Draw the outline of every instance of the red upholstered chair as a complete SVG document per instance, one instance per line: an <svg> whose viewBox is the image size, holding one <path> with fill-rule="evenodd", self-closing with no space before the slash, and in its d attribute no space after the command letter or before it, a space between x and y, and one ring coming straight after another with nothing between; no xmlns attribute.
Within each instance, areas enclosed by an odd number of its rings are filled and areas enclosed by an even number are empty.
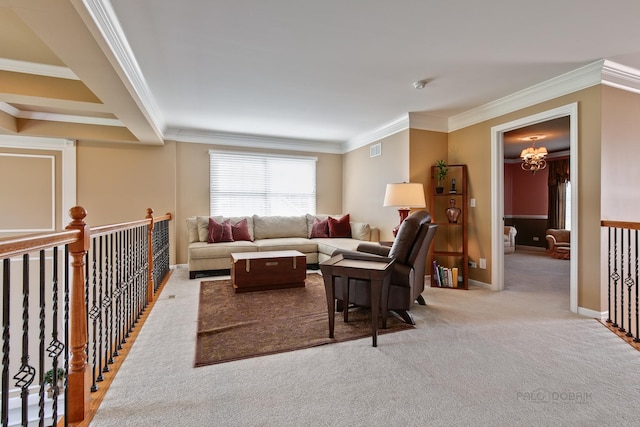
<svg viewBox="0 0 640 427"><path fill-rule="evenodd" d="M421 295L425 286L425 272L427 252L437 229L437 225L431 223L431 216L426 210L413 212L402 224L391 247L370 243L359 244L357 251L359 255L369 254L373 257L382 256L395 259L389 289L388 310L396 312L406 323L415 324L409 312L414 302L425 305L424 299ZM358 306L369 307L371 303L369 282L358 280L350 280L349 285L349 303ZM338 301L338 311L343 307L343 279L339 278L336 281L336 294ZM337 251L333 254L348 253L348 251Z"/></svg>

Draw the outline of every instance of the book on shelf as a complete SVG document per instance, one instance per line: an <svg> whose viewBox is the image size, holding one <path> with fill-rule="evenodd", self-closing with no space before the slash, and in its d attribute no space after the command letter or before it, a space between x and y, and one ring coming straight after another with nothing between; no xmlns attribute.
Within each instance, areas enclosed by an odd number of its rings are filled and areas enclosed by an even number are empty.
<svg viewBox="0 0 640 427"><path fill-rule="evenodd" d="M436 286L441 287L458 287L459 277L458 272L458 268L450 268L439 265L434 259L433 264L433 269L434 279Z"/></svg>

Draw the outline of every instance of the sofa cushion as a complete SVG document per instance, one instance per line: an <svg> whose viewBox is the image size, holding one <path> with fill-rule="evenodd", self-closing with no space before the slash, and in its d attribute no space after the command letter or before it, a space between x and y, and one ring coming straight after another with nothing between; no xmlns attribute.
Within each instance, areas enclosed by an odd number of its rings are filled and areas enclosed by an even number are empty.
<svg viewBox="0 0 640 427"><path fill-rule="evenodd" d="M358 240L365 241L371 241L371 228L368 223L364 223L350 222L351 232L351 237Z"/></svg>
<svg viewBox="0 0 640 427"><path fill-rule="evenodd" d="M329 233L329 237L334 238L351 238L350 216L348 213L339 219L336 219L332 217L328 217Z"/></svg>
<svg viewBox="0 0 640 427"><path fill-rule="evenodd" d="M254 229L254 240L286 237L296 237L307 238L307 223L306 216L265 216L253 215Z"/></svg>
<svg viewBox="0 0 640 427"><path fill-rule="evenodd" d="M247 218L240 219L241 220L231 224L231 229L232 233L233 241L253 241L249 232Z"/></svg>
<svg viewBox="0 0 640 427"><path fill-rule="evenodd" d="M205 242L197 242L189 245L189 259L206 259L229 258L231 253L236 252L257 252L258 248L253 242L241 241L236 242L227 242L215 244L209 244Z"/></svg>
<svg viewBox="0 0 640 427"><path fill-rule="evenodd" d="M198 242L200 241L198 232L197 219L195 216L193 217L189 217L186 221L188 237L188 242L191 243Z"/></svg>
<svg viewBox="0 0 640 427"><path fill-rule="evenodd" d="M317 252L318 246L314 239L313 241L306 238L296 237L289 237L287 238L276 238L257 240L253 243L258 247L258 252L273 251L296 250L303 253Z"/></svg>
<svg viewBox="0 0 640 427"><path fill-rule="evenodd" d="M328 238L329 236L328 219L323 220L317 219L319 218L314 218L314 222L312 228L310 238Z"/></svg>
<svg viewBox="0 0 640 427"><path fill-rule="evenodd" d="M209 222L208 243L213 243L230 242L234 241L232 233L232 229L230 221L228 219L222 222L218 222L212 218L209 218Z"/></svg>

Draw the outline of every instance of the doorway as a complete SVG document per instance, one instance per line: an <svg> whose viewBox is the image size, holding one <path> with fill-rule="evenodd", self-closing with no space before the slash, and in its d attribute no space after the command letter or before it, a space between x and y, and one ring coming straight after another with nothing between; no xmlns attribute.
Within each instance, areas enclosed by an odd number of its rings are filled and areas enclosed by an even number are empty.
<svg viewBox="0 0 640 427"><path fill-rule="evenodd" d="M505 133L551 120L563 117L568 117L570 126L569 134L570 164L570 179L573 197L571 199L571 226L576 232L572 233L571 244L569 309L573 312L577 312L577 260L579 255L577 251L578 225L578 187L579 189L577 162L578 155L577 120L577 102L568 105L550 110L496 126L491 128L492 172L491 182L492 190L492 210L495 214L492 218L492 258L495 262L492 271L492 288L500 291L504 289L504 248L503 244L504 208L504 143Z"/></svg>

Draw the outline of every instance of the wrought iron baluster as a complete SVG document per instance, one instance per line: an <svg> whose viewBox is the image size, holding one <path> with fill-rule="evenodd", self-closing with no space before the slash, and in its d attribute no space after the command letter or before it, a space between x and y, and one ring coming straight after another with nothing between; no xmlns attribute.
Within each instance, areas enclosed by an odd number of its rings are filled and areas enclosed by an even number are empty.
<svg viewBox="0 0 640 427"><path fill-rule="evenodd" d="M2 361L2 384L1 402L2 427L8 426L9 398L9 374L10 328L10 259L7 258L3 260L3 314L3 341L2 350L3 354Z"/></svg>
<svg viewBox="0 0 640 427"><path fill-rule="evenodd" d="M627 286L628 298L628 308L627 312L628 320L627 324L628 326L628 330L626 336L631 337L632 335L631 331L632 327L631 321L632 299L632 294L631 294L634 283L631 270L632 256L631 229L627 229L627 256L628 272L627 276L625 280L625 285Z"/></svg>
<svg viewBox="0 0 640 427"><path fill-rule="evenodd" d="M620 277L621 281L620 286L620 327L617 329L621 332L625 332L624 321L625 321L624 314L624 285L626 281L624 269L625 267L625 257L624 250L625 246L624 241L624 229L620 229L620 244L621 248L620 267Z"/></svg>
<svg viewBox="0 0 640 427"><path fill-rule="evenodd" d="M636 334L633 342L640 342L640 328L639 295L639 286L638 282L639 276L638 268L639 270L639 261L638 259L639 255L638 248L639 250L638 241L638 230L635 230L635 292L635 309L636 317L635 321L636 329Z"/></svg>
<svg viewBox="0 0 640 427"><path fill-rule="evenodd" d="M70 338L69 337L70 311L70 281L69 283L70 275L70 254L69 245L65 245L64 258L65 273L64 276L64 338L65 347L68 351ZM69 414L68 393L68 378L69 372L70 352L65 350L64 355L65 385L64 413ZM67 417L65 415L64 420L64 425L67 427L68 425Z"/></svg>
<svg viewBox="0 0 640 427"><path fill-rule="evenodd" d="M97 371L98 375L95 381L100 382L104 380L102 373L103 340L104 328L104 319L103 315L104 299L104 278L103 274L104 260L104 247L103 249L104 241L103 236L99 236L99 245L98 282L98 300L97 304L98 316L98 334L95 339L98 345L98 349Z"/></svg>
<svg viewBox="0 0 640 427"><path fill-rule="evenodd" d="M21 366L18 372L14 375L13 379L16 380L16 387L21 389L20 395L21 399L21 411L22 423L24 426L28 425L28 403L29 387L32 383L35 377L35 369L28 364L29 358L29 339L28 339L29 325L29 254L23 255L23 279L22 326L23 333L22 336L22 345Z"/></svg>
<svg viewBox="0 0 640 427"><path fill-rule="evenodd" d="M612 228L608 226L608 238L607 242L608 258L607 268L608 270L607 274L608 280L608 317L606 321L608 323L612 323L611 317L612 307L612 297L611 290L612 292L611 286L612 276L611 269L612 255L611 257L612 251L611 247L612 241Z"/></svg>
<svg viewBox="0 0 640 427"><path fill-rule="evenodd" d="M59 377L57 377L58 369L58 360L65 348L64 344L59 341L58 336L58 307L59 291L58 287L59 283L58 272L58 248L54 246L53 251L52 280L52 312L51 316L52 320L52 340L47 348L48 356L52 358L52 367L54 375L54 384L58 384ZM52 415L52 419L57 421L58 415L58 402L57 402L60 390L55 386L53 390ZM64 382L64 377L62 379Z"/></svg>
<svg viewBox="0 0 640 427"><path fill-rule="evenodd" d="M617 284L620 277L618 274L618 245L617 241L618 233L617 228L614 228L614 260L613 264L614 268L614 271L611 277L614 281L613 296L613 310L614 308L613 322L611 326L618 327L617 318Z"/></svg>
<svg viewBox="0 0 640 427"><path fill-rule="evenodd" d="M45 251L41 250L39 253L40 257L39 258L39 363L38 367L40 388L39 393L39 407L38 416L41 426L44 422L44 398L45 386L44 381L45 359L45 276Z"/></svg>
<svg viewBox="0 0 640 427"><path fill-rule="evenodd" d="M87 352L89 352L89 348L91 348L91 356L90 360L92 383L89 391L94 392L98 390L96 383L96 368L97 370L96 362L97 348L96 344L97 324L97 317L98 317L96 296L97 298L97 256L96 239L93 237L92 242L91 259L92 257L91 268L91 275L87 274L87 281L90 276L92 278L92 284L90 292L87 285L87 289L91 296L91 304L87 302L86 306L88 309L88 319L91 319L91 323L87 322L88 328L91 324L91 334L88 330L87 336L91 341L91 345L87 345Z"/></svg>
<svg viewBox="0 0 640 427"><path fill-rule="evenodd" d="M106 262L107 275L105 287L104 313L106 324L104 348L104 359L103 372L110 372L109 364L113 363L112 354L113 349L112 342L113 338L112 334L113 328L113 267L113 249L114 235L111 233L106 241L107 246L105 264Z"/></svg>

